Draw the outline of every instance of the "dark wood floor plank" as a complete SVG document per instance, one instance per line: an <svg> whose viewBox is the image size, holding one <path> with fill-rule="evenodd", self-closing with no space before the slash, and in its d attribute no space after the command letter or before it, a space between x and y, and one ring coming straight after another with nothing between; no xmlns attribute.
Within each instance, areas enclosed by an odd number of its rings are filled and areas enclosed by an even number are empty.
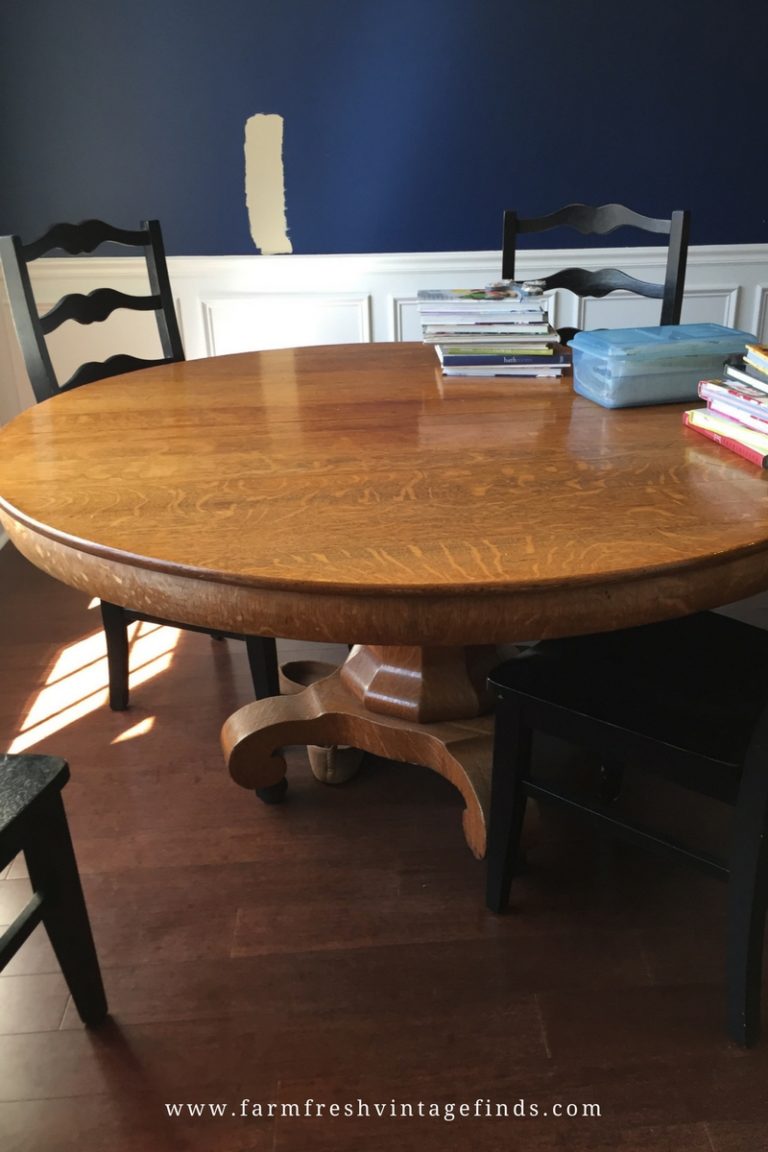
<svg viewBox="0 0 768 1152"><path fill-rule="evenodd" d="M670 1059L698 1051L702 1045L709 1045L713 1053L721 1053L731 1048L725 1033L725 989L716 985L690 983L682 986L666 986L611 988L584 992L577 997L559 990L542 992L539 998L549 1045L555 1060L564 1063L586 1059L623 1060L629 1048L635 1057L653 1058L662 1044L665 1056Z"/></svg>
<svg viewBox="0 0 768 1152"><path fill-rule="evenodd" d="M645 1111L633 1119L618 1112L632 1094L632 1075L596 1069L608 1083L600 1086L600 1112L591 1111L598 1102L591 1069L585 1069L585 1077L534 1068L522 1077L508 1071L465 1068L460 1082L434 1067L407 1080L382 1072L378 1075L354 1076L342 1086L331 1075L306 1081L286 1080L280 1084L280 1104L298 1106L298 1115L277 1118L277 1149L292 1152L303 1147L384 1149L395 1144L408 1149L429 1148L484 1149L517 1148L539 1152L566 1149L581 1152L611 1152L615 1149L699 1152L712 1152L705 1124L694 1120L662 1087L660 1079L652 1080L645 1101ZM315 1111L319 1103L327 1109L329 1103L336 1103L342 1114L323 1123ZM556 1117L555 1108L567 1109L569 1104L576 1105L579 1115ZM667 1110L665 1122L659 1122L660 1107ZM648 1089L641 1076L638 1087ZM419 1116L420 1102L426 1115Z"/></svg>
<svg viewBox="0 0 768 1152"><path fill-rule="evenodd" d="M0 975L0 981L13 975L60 974L59 966L44 928L41 924L35 929L23 948L19 950ZM8 925L2 925L0 929L1 932Z"/></svg>
<svg viewBox="0 0 768 1152"><path fill-rule="evenodd" d="M713 1152L757 1152L768 1147L768 1122L762 1123L739 1123L731 1124L711 1123L707 1126L712 1143Z"/></svg>
<svg viewBox="0 0 768 1152"><path fill-rule="evenodd" d="M323 1020L334 1015L365 1020L415 1019L426 1014L433 1028L433 1018L442 1012L454 1020L458 1005L468 1021L485 1014L506 1014L532 988L601 988L612 984L622 987L636 975L627 967L631 946L584 938L567 941L553 937L542 940L528 940L524 946L512 939L496 944L490 957L486 941L456 941L311 952L283 952L276 948L269 954L231 959L172 962L105 968L114 1014L125 1024L235 1017L257 1019L261 1013L275 1007L288 1018L303 1014ZM568 946L575 961L571 972L549 960ZM63 1027L81 1027L74 1010L69 1008ZM468 981L467 972L482 971L482 980Z"/></svg>
<svg viewBox="0 0 768 1152"><path fill-rule="evenodd" d="M30 899L31 891L30 885L27 879L18 879L8 878L0 882L0 923L9 924L15 919L24 908Z"/></svg>
<svg viewBox="0 0 768 1152"><path fill-rule="evenodd" d="M236 1021L207 1021L176 1025L123 1026L115 1019L97 1032L72 1029L0 1037L0 1101L11 1101L107 1095L130 1100L131 1095L153 1093L160 1099L213 1099L212 1092L225 1099L243 1090L246 1080L262 1093L274 1092L277 1083L268 1068L268 1053L281 1035L273 1017L257 1030Z"/></svg>
<svg viewBox="0 0 768 1152"><path fill-rule="evenodd" d="M272 1152L274 1145L274 1127L271 1123L236 1117L215 1118L203 1116L170 1118L166 1113L165 1104L185 1101L164 1101L151 1093L139 1088L86 1099L73 1098L13 1102L3 1105L0 1124L4 1152L157 1152Z"/></svg>
<svg viewBox="0 0 768 1152"><path fill-rule="evenodd" d="M70 997L66 984L60 972L56 971L46 974L6 976L0 979L0 1032L6 1035L25 1032L55 1031L60 1026Z"/></svg>

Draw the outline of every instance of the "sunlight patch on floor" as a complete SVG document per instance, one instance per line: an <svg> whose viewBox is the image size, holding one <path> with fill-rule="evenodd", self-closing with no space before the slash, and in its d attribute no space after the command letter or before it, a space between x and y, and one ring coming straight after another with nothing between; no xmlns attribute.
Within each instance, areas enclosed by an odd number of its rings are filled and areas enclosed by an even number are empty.
<svg viewBox="0 0 768 1152"><path fill-rule="evenodd" d="M153 728L155 721L155 716L150 716L143 719L114 738L110 743L115 744L128 741L146 734Z"/></svg>
<svg viewBox="0 0 768 1152"><path fill-rule="evenodd" d="M103 706L108 707L108 674L105 636L101 630L62 649L51 670L45 685L36 696L21 725L20 732L9 748L10 752L19 753ZM137 621L129 627L130 659L130 685L132 689L156 676L170 667L180 633L178 629ZM141 721L116 739L126 739L143 734L137 730L147 721ZM152 717L144 730L151 728Z"/></svg>

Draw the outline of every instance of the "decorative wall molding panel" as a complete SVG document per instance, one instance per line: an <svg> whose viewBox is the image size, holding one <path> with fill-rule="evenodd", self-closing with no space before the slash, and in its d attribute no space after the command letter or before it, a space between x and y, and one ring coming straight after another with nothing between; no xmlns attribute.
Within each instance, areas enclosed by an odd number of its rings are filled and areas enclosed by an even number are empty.
<svg viewBox="0 0 768 1152"><path fill-rule="evenodd" d="M369 342L371 338L370 295L366 293L343 294L331 293L292 293L252 292L238 295L228 294L202 300L206 355L218 355L243 351L243 340L250 348L266 349L290 346Z"/></svg>
<svg viewBox="0 0 768 1152"><path fill-rule="evenodd" d="M498 252L312 256L171 257L169 265L186 352L189 358L274 347L349 342L420 339L416 294L421 287L480 287L498 278L501 260ZM689 254L683 322L711 321L742 328L768 342L768 245L693 247ZM130 346L137 355L152 357L159 348L152 318L139 313L115 313L107 325L87 329L70 323L59 329L51 351L58 369L65 374L84 359L99 359ZM146 291L141 262L130 258L88 257L41 260L34 268L33 284L41 306L48 306L69 291L85 292L109 282L129 293ZM646 279L663 279L661 249L649 248L528 250L518 254L519 277L532 278L572 265L593 268L615 265ZM618 293L600 300L581 301L566 292L555 292L551 310L554 324L590 328L656 324L660 304ZM0 422L5 422L33 400L15 339L3 287L0 299Z"/></svg>

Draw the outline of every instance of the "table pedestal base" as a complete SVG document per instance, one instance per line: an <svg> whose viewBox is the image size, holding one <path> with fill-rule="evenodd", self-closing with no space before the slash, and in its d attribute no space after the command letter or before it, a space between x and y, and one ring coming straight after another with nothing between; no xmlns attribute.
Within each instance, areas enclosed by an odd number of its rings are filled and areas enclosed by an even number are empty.
<svg viewBox="0 0 768 1152"><path fill-rule="evenodd" d="M232 778L243 787L258 790L279 788L287 767L280 748L290 744L349 745L379 756L430 767L451 782L464 797L463 828L468 845L478 859L485 855L485 827L489 800L492 717L477 714L488 709L488 700L483 687L485 675L497 658L495 649L434 649L371 647L355 647L344 666L296 694L257 701L242 707L227 720L222 731L222 744ZM429 701L427 713L445 712L452 718L419 720L422 700Z"/></svg>

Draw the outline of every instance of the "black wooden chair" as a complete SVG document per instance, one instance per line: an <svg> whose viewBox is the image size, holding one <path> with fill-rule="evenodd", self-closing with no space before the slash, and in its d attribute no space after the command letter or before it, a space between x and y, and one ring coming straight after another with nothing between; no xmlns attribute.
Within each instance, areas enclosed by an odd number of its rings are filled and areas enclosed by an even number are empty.
<svg viewBox="0 0 768 1152"><path fill-rule="evenodd" d="M34 893L27 905L0 937L0 971L4 968L40 923L44 925L79 1014L85 1024L94 1026L106 1017L108 1008L62 799L61 791L69 778L68 764L62 759L40 755L0 755L0 871L23 851Z"/></svg>
<svg viewBox="0 0 768 1152"><path fill-rule="evenodd" d="M768 632L713 612L639 628L539 644L497 668L488 680L496 695L496 722L488 848L487 905L496 912L507 906L528 796L583 815L603 830L659 852L681 858L728 882L727 971L727 1014L729 1033L740 1045L751 1045L759 1038L763 941L768 884ZM644 790L653 786L653 774L733 807L730 848L724 860L681 843L679 833L673 837L631 816L631 804L599 801L587 790L551 781L544 765L531 756L532 732L545 732L595 753L595 765L606 762L640 770Z"/></svg>
<svg viewBox="0 0 768 1152"><path fill-rule="evenodd" d="M185 358L175 311L159 221L145 221L138 230L124 230L93 219L77 224L56 224L38 239L24 245L18 236L0 236L0 258L5 278L12 317L36 400L40 402L62 392L95 381L155 365L178 362ZM142 251L149 282L149 294L137 296L102 287L88 294L67 294L43 316L39 315L29 273L29 264L57 248L74 255L90 253L106 242ZM78 368L67 381L59 383L47 346L46 337L68 319L85 325L105 321L117 308L154 313L163 356L158 359L143 359L127 354L117 354L102 362L89 361ZM129 707L129 625L136 621L171 625L193 631L208 632L204 629L134 612L114 604L101 602L101 613L107 646L110 708L119 711ZM257 699L279 694L276 648L274 639L227 632L213 634L217 637L245 640L249 664Z"/></svg>
<svg viewBox="0 0 768 1152"><path fill-rule="evenodd" d="M621 205L611 204L595 207L579 204L572 204L544 217L521 219L514 210L505 210L503 224L502 279L515 279L515 266L517 239L518 234L538 233L560 227L575 229L584 235L603 235L623 227L669 236L664 284L643 281L614 268L589 271L577 267L565 269L543 278L544 290L565 289L580 297L603 297L614 291L621 290L662 301L660 324L664 325L679 324L683 299L689 232L689 212L685 210L674 211L670 219L657 219L641 215ZM560 329L562 339L570 339L578 329Z"/></svg>

